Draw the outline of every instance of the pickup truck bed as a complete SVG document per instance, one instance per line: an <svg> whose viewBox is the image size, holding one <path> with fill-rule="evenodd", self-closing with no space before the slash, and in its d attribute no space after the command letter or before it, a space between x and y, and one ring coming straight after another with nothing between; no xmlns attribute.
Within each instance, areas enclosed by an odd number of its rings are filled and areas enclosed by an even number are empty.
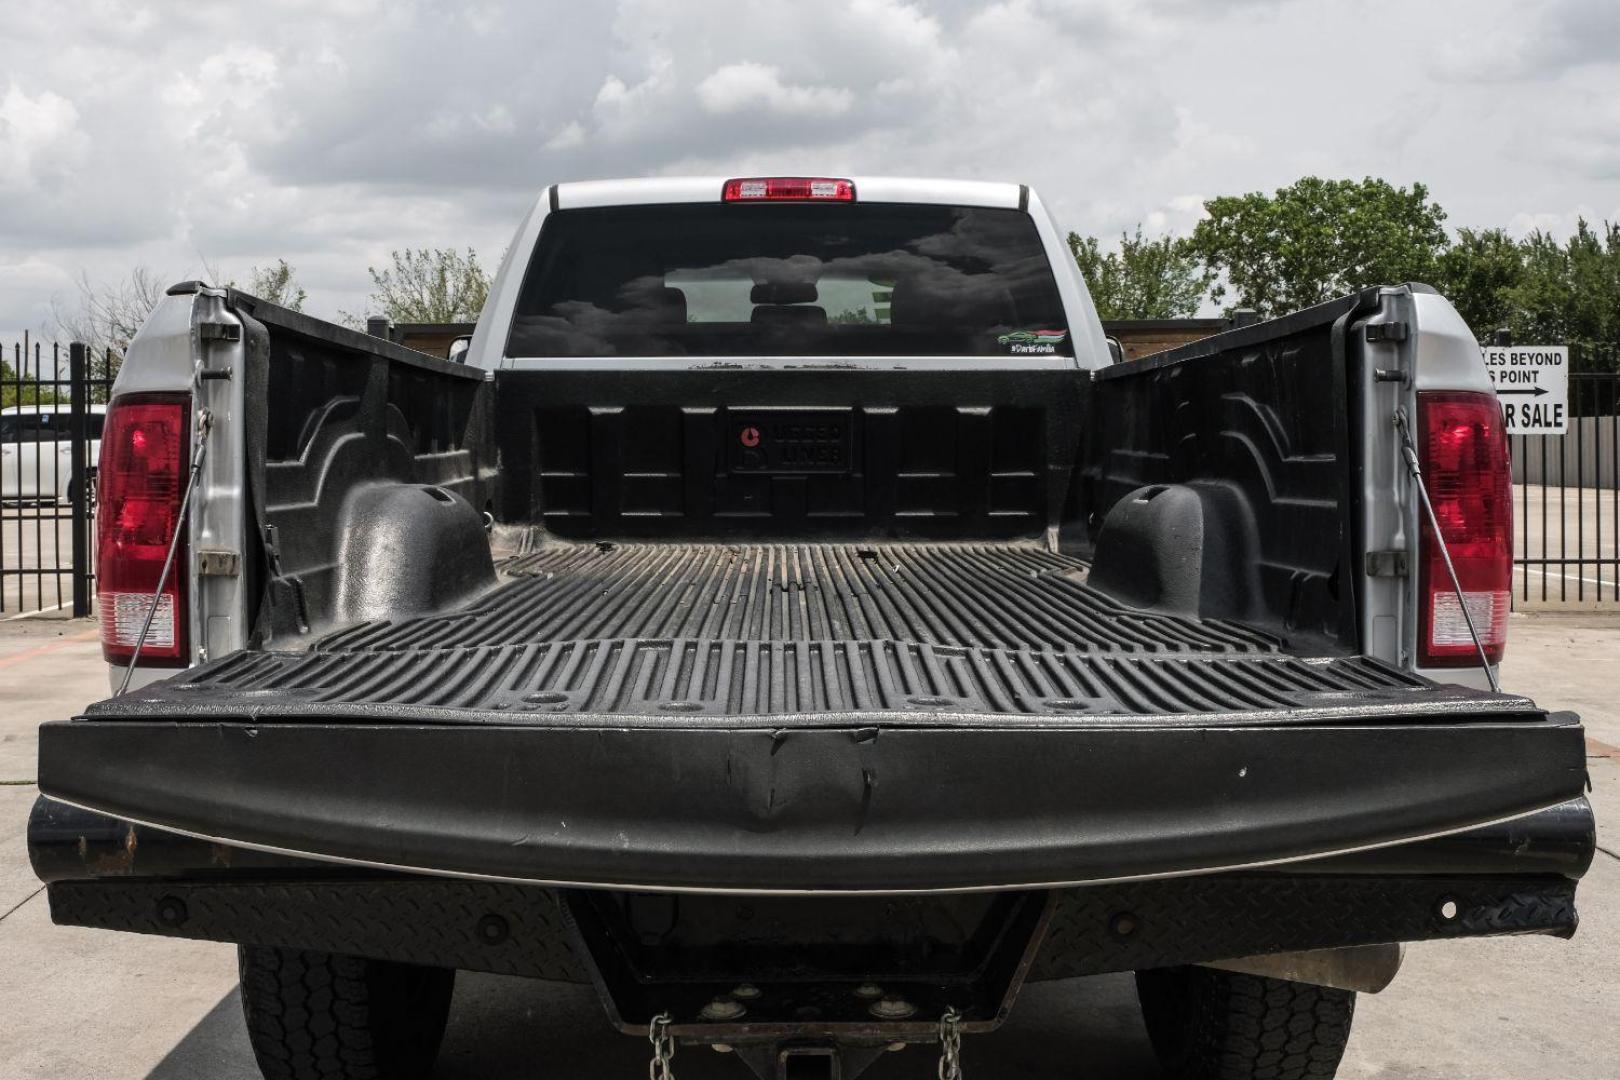
<svg viewBox="0 0 1620 1080"><path fill-rule="evenodd" d="M1235 623L1130 609L1085 584L1085 564L1032 545L552 545L505 562L499 587L459 609L392 621L368 622L330 635L307 653L246 652L176 683L159 696L211 714L251 706L255 715L296 715L343 705L556 714L752 716L858 712L1114 715L1251 712L1304 708L1412 708L1458 697L1364 657L1301 659L1281 653L1273 639Z"/></svg>
<svg viewBox="0 0 1620 1080"><path fill-rule="evenodd" d="M1287 860L1412 839L1539 808L1574 794L1581 763L1579 729L1519 698L1435 684L1363 656L1298 657L1238 623L1131 609L1086 584L1086 564L1032 544L672 545L551 543L504 561L495 587L456 609L347 627L300 651L245 651L89 709L91 723L48 727L44 760L60 800L117 798L122 816L232 842L375 865L553 883L772 891L949 890L1108 880ZM1459 736L1470 741L1467 767L1453 761ZM359 774L351 763L382 759L390 767Z"/></svg>
<svg viewBox="0 0 1620 1080"><path fill-rule="evenodd" d="M1455 311L1423 286L1376 288L1132 363L1113 363L1068 251L1026 188L823 183L844 205L727 206L696 183L552 188L521 232L463 364L444 362L230 291L177 286L142 333L118 383L107 442L100 575L110 659L134 648L141 613L163 617L130 690L43 728L30 853L59 923L241 942L248 1027L268 1076L340 1075L307 1052L331 1025L305 1016L306 972L356 971L421 1003L350 1025L374 1047L383 1028L442 1030L453 968L591 981L622 1031L725 1045L764 1077L853 1076L891 1048L996 1027L1025 979L1141 971L1145 1017L1175 1078L1210 1075L1326 1076L1343 1048L1351 991L1380 989L1400 963L1395 941L1574 930L1574 887L1595 849L1579 720L1501 692L1458 646L1455 611L1478 613L1477 651L1502 647L1506 463L1478 350ZM1414 418L1467 581L1440 590L1398 442ZM1247 1074L1214 1029L1312 1030L1285 1068L1256 1042ZM1263 1017L1221 989L1266 978ZM1176 1050L1183 1021L1205 1025L1200 1049ZM373 1060L347 1075L408 1074Z"/></svg>
<svg viewBox="0 0 1620 1080"><path fill-rule="evenodd" d="M747 892L912 892L1014 888L1205 872L1326 858L1453 834L1579 798L1585 769L1579 722L1520 698L1432 680L1363 645L1361 607L1392 579L1362 579L1353 523L1358 468L1349 415L1364 361L1345 329L1398 301L1373 291L1080 380L1060 356L951 364L911 359L850 363L558 360L482 375L231 293L197 308L243 320L243 380L206 382L222 426L211 467L230 468L230 431L239 432L251 498L244 574L196 577L196 587L253 608L253 621L209 618L196 629L211 659L42 729L41 785L50 798L119 820L304 859L532 883ZM785 471L735 450L742 433L814 434L841 456L837 471ZM191 307L175 302L171 341L189 342ZM205 518L192 543L213 545Z"/></svg>

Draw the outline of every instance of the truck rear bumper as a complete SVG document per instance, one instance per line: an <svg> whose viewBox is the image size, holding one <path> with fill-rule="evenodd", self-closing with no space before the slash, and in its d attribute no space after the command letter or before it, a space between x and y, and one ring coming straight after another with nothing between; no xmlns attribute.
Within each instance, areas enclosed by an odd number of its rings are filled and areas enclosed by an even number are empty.
<svg viewBox="0 0 1620 1080"><path fill-rule="evenodd" d="M1582 729L1571 715L1499 708L1488 712L1358 718L1297 716L1284 723L1224 717L1017 721L994 717L809 718L681 723L673 718L570 718L567 722L403 723L98 719L47 724L41 730L40 790L54 800L170 832L320 861L519 883L663 891L891 893L1035 888L1196 874L1316 859L1436 837L1518 817L1580 797L1586 780Z"/></svg>
<svg viewBox="0 0 1620 1080"><path fill-rule="evenodd" d="M58 924L308 950L595 985L616 1025L639 1033L659 1011L675 1016L674 1034L721 1042L799 1036L927 1038L945 1006L961 1007L971 1031L999 1024L1022 982L1349 946L1510 934L1572 935L1576 926L1575 883L1592 857L1595 826L1584 798L1515 820L1436 839L1274 869L1042 890L883 896L749 896L578 890L337 867L227 847L104 817L41 798L30 822L28 842ZM917 1016L875 1025L859 988L875 982L917 1007ZM745 1017L724 1025L704 1016L703 1006L741 983L756 988Z"/></svg>

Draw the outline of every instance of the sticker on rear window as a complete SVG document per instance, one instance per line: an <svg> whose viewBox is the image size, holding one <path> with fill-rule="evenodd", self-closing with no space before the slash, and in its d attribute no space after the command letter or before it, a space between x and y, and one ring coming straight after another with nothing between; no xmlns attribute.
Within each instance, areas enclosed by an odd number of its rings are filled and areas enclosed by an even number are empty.
<svg viewBox="0 0 1620 1080"><path fill-rule="evenodd" d="M1066 330L1019 330L997 336L997 342L1015 354L1038 354L1055 352L1058 345L1065 341L1068 335Z"/></svg>

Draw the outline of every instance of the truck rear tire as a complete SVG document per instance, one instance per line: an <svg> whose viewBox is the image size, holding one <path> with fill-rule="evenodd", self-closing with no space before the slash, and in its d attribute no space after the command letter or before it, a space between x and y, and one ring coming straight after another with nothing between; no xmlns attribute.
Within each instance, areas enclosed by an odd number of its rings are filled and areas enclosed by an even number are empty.
<svg viewBox="0 0 1620 1080"><path fill-rule="evenodd" d="M1349 1038L1355 993L1326 987L1198 967L1179 967L1136 972L1138 994L1150 1040L1169 1080L1332 1080Z"/></svg>
<svg viewBox="0 0 1620 1080"><path fill-rule="evenodd" d="M349 956L260 946L240 946L239 953L241 995L250 1043L265 1080L415 1080L430 1075L446 1025L454 982L454 970L372 960Z"/></svg>

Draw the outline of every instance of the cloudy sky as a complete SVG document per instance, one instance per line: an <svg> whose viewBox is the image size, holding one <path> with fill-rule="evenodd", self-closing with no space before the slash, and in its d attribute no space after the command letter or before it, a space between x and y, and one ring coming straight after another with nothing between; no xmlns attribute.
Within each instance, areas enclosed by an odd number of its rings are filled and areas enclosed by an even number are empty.
<svg viewBox="0 0 1620 1080"><path fill-rule="evenodd" d="M3 0L0 16L0 340L51 325L52 300L72 306L79 273L113 282L141 263L174 280L203 274L205 262L231 277L280 257L294 264L316 314L365 310L367 270L396 246L473 246L493 264L533 196L551 180L656 173L916 174L1012 179L1036 185L1067 227L1108 235L1142 221L1150 231L1188 229L1206 196L1282 186L1305 174L1427 182L1455 225L1570 228L1576 215L1620 219L1620 4L1612 0L1133 0L586 0L505 4L419 0L257 0L253 5L104 0Z"/></svg>

